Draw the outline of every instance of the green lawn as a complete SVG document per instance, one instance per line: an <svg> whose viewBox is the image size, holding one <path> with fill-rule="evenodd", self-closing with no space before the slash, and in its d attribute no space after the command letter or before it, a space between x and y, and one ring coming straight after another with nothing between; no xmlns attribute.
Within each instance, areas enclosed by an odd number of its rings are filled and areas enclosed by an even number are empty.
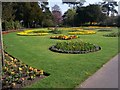
<svg viewBox="0 0 120 90"><path fill-rule="evenodd" d="M85 54L67 54L57 53L53 52L48 49L49 47L57 42L64 41L62 40L56 40L48 38L52 35L52 34L45 36L17 36L15 32L14 33L10 33L6 35L3 35L4 43L5 47L6 46L5 50L12 55L25 63L29 65L38 69L42 69L46 72L50 73L50 76L47 77L37 82L30 86L28 87L33 88L74 88L85 80L91 75L97 71L100 67L107 62L114 56L118 53L118 38L116 37L104 37L101 35L106 34L111 32L97 32L97 34L89 35L80 35L80 38L76 39L73 39L73 41L76 40L81 40L87 42L93 43L99 45L103 49L97 52L96 52ZM118 28L114 29L112 30L114 31L118 30L116 29Z"/></svg>

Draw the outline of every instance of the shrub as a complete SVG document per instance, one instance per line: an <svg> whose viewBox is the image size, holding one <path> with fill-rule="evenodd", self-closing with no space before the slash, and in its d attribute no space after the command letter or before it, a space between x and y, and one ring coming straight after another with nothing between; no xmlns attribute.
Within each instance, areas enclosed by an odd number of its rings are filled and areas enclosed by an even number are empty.
<svg viewBox="0 0 120 90"><path fill-rule="evenodd" d="M20 29L22 26L19 21L15 21L14 26L15 29Z"/></svg>
<svg viewBox="0 0 120 90"><path fill-rule="evenodd" d="M20 29L22 26L19 21L15 21L15 22L12 20L8 21L6 21L4 22L4 26L5 30L11 30L16 29Z"/></svg>
<svg viewBox="0 0 120 90"><path fill-rule="evenodd" d="M110 33L106 35L102 35L104 36L109 37L120 37L120 32L112 32L114 33Z"/></svg>
<svg viewBox="0 0 120 90"><path fill-rule="evenodd" d="M62 32L63 31L59 30L55 29L57 30L52 30L51 33L56 34L62 34Z"/></svg>

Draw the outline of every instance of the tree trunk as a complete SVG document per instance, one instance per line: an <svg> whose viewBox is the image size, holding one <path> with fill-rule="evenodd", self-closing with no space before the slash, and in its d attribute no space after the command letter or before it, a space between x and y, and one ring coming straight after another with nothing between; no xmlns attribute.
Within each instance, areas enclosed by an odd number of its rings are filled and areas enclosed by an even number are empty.
<svg viewBox="0 0 120 90"><path fill-rule="evenodd" d="M0 55L2 62L2 66L4 66L4 52L3 45L2 32L2 27L1 16L0 17L0 54L2 55Z"/></svg>

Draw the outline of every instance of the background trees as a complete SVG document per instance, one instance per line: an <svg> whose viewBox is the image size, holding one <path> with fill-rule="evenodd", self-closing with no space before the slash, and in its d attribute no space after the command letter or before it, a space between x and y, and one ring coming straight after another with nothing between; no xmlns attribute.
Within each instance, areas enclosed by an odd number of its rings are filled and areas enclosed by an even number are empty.
<svg viewBox="0 0 120 90"><path fill-rule="evenodd" d="M58 5L54 5L52 8L52 13L54 20L55 25L60 25L58 24L62 23L62 14L59 6Z"/></svg>
<svg viewBox="0 0 120 90"><path fill-rule="evenodd" d="M63 18L63 25L68 26L74 26L74 21L76 13L75 9L70 9L64 13Z"/></svg>
<svg viewBox="0 0 120 90"><path fill-rule="evenodd" d="M93 4L86 6L84 6L80 7L82 6L77 6L77 8L75 9L70 9L66 12L64 13L63 17L64 25L73 26L78 26L83 25L87 23L90 23L88 24L92 25L92 23L97 22L95 23L99 23L103 22L106 17L106 15L102 13L99 5L95 4Z"/></svg>
<svg viewBox="0 0 120 90"><path fill-rule="evenodd" d="M14 29L19 26L19 29L21 25L22 26L28 28L32 28L46 26L53 26L53 18L52 14L47 6L47 3L42 3L41 5L37 2L13 2L15 3L11 2L6 2L8 3L4 2L6 3L2 3L3 6L2 10L3 8L2 15L2 22L3 28L7 30L8 29ZM16 25L18 26L15 26Z"/></svg>
<svg viewBox="0 0 120 90"><path fill-rule="evenodd" d="M117 2L116 2L113 0L102 0L104 1L98 4L92 4L85 6L83 6L85 0L71 0L69 3L68 0L62 0L63 2L63 3L67 4L72 7L69 9L62 15L60 8L58 5L53 6L51 12L48 6L48 2L6 2L2 3L2 25L3 29L8 30L14 29L18 29L23 27L28 28L46 27L57 26L57 25L68 26L73 26L90 25L95 25L96 22L96 25L116 25L118 17L115 16L115 12L117 15L117 12L115 8L117 6Z"/></svg>
<svg viewBox="0 0 120 90"><path fill-rule="evenodd" d="M102 0L105 1L100 3L102 7L102 11L105 12L109 17L110 14L114 16L115 12L117 14L118 13L116 9L114 8L119 5L117 3L117 2L113 0Z"/></svg>

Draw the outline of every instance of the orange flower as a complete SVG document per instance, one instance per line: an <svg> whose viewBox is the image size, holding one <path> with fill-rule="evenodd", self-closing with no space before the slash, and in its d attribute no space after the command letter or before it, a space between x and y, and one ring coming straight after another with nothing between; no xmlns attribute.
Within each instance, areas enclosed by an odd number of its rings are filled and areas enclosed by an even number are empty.
<svg viewBox="0 0 120 90"><path fill-rule="evenodd" d="M24 81L25 79L26 78L22 78L20 79Z"/></svg>
<svg viewBox="0 0 120 90"><path fill-rule="evenodd" d="M32 71L34 69L32 67L28 67L30 68L28 69Z"/></svg>

